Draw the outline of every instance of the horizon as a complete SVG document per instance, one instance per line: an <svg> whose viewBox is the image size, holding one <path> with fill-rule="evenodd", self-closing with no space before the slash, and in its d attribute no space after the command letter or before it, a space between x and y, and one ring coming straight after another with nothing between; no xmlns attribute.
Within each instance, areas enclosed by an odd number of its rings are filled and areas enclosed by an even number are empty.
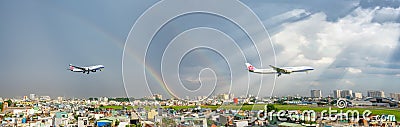
<svg viewBox="0 0 400 127"><path fill-rule="evenodd" d="M29 95L32 94L34 94L36 97L37 98L44 96L48 96L52 99L57 99L55 98L61 97L71 99L80 99L99 98L105 97L108 98L128 98L141 99L145 98L152 97L157 94L139 97L135 97L133 96L129 97L123 96L89 96L83 97L65 96L55 96L43 95L34 93L29 93L29 94L10 97L4 96L0 96L0 98L15 99L20 98L24 98L24 96L27 96L29 99ZM271 97L285 97L292 96L307 97L311 97L311 93L307 93L310 95L302 95L294 93L295 94L290 95L274 96ZM363 98L364 97L368 97L367 95L368 91L381 91L383 90L368 90L366 91L351 91L354 93L362 93ZM333 97L333 90L328 94L324 94L324 93L321 89L322 97L322 98L329 97ZM395 94L400 93L400 91L396 92L386 93L388 92L382 91L384 92L385 98L391 98L390 95L391 94ZM234 94L235 98L240 97L247 97L253 94L249 94L247 95L235 95ZM228 93L218 93L218 94L211 96L214 97L223 94L230 94ZM261 98L267 98L272 96L261 96ZM199 96L196 96L189 99L197 98ZM310 89L310 91L313 90L319 90L317 89ZM170 98L164 98L163 96L163 99L172 99ZM342 90L350 90L348 89L339 89ZM258 97L260 97L259 95ZM209 98L208 96L207 98Z"/></svg>
<svg viewBox="0 0 400 127"><path fill-rule="evenodd" d="M221 93L232 93L236 95L283 96L295 93L302 96L309 95L311 89L321 90L324 97L331 94L336 89L359 91L365 94L367 90L383 90L386 95L390 93L399 93L400 75L400 0L385 1L375 0L358 0L354 1L340 0L320 1L316 0L286 1L205 1L199 2L159 1L155 0L145 1L131 1L127 0L112 2L100 0L101 1L3 1L0 5L0 16L3 20L0 24L0 71L1 84L0 97L14 97L32 93L54 97L63 96L71 97L130 96L144 97L157 93L165 97L208 96ZM251 63L258 68L269 68L268 65L285 66L310 66L316 70L307 73L295 73L279 76L266 74L262 75L247 72L245 62ZM66 70L69 64L83 66L101 64L105 66L104 71L85 74Z"/></svg>

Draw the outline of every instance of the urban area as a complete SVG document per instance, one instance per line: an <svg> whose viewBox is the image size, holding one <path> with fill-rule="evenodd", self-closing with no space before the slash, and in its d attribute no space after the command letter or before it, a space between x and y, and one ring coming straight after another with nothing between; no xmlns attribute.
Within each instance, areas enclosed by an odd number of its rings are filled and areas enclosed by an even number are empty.
<svg viewBox="0 0 400 127"><path fill-rule="evenodd" d="M321 126L325 127L332 126L400 126L399 122L399 107L400 93L390 93L386 97L384 91L376 90L372 90L361 92L354 92L351 90L336 90L330 91L328 96L323 96L321 90L310 90L310 96L304 96L258 97L251 95L241 96L235 97L234 94L219 94L214 96L208 97L201 96L193 98L176 99L172 98L166 99L159 94L141 98L133 98L119 97L115 98L109 97L73 98L61 97L53 97L42 95L30 94L19 97L7 98L4 97L0 98L0 106L1 110L0 114L1 126L8 127L112 127L153 127L176 126L205 127L228 126L244 127L245 126L271 126L284 127ZM338 100L344 101L340 103L340 105L345 107L339 107ZM366 109L370 112L365 116Z"/></svg>

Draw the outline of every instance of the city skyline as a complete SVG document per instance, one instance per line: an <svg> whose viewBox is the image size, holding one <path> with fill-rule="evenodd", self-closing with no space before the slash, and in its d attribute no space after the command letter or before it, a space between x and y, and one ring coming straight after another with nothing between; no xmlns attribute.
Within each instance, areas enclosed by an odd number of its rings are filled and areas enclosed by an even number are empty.
<svg viewBox="0 0 400 127"><path fill-rule="evenodd" d="M289 95L275 96L272 97L284 97L293 96L291 97L298 96L302 97L321 98L329 97L338 98L355 98L362 99L366 97L380 97L387 98L400 99L400 91L396 92L385 93L384 91L380 90L355 91L347 89L346 90L342 89L333 90L331 91L327 91L323 92L322 90L314 89L310 89L310 93L307 95L301 95L301 96L297 93L293 93ZM49 98L53 99L60 98L60 97L65 99L67 98L72 99L74 98L79 99L100 98L135 98L133 99L149 98L170 99L169 97L167 98L163 98L163 95L159 94L156 93L156 94L138 97L130 96L132 97L120 96L94 96L78 97L58 96L54 96L44 95L33 93L29 93L29 94L10 97L8 97L0 96L0 100L1 98L16 99L26 99L33 100L43 98ZM208 98L244 98L255 97L264 98L268 98L271 96L256 96L252 94L244 95L239 95L235 96L235 94L231 93L219 93L209 97L205 96L187 97L182 99L196 99L200 100ZM339 96L335 96L335 91L340 91ZM346 92L347 93L342 93L342 92Z"/></svg>
<svg viewBox="0 0 400 127"><path fill-rule="evenodd" d="M240 19L235 24L225 17L204 12L178 16L163 25L153 38L146 51L144 59L137 59L143 55L124 47L125 45L144 46L146 42L132 44L128 41L132 26L145 14L155 14L144 28L149 28L155 24L158 18L178 10L198 8L197 4L178 3L159 10L155 9L153 13L147 11L156 6L170 1L126 1L113 2L105 1L2 1L0 5L0 16L3 20L0 24L0 69L1 97L27 96L31 93L39 95L75 97L88 97L101 96L118 97L131 96L144 97L157 93L166 98L176 95L206 96L210 93L232 93L236 95L283 96L295 93L304 96L310 96L310 89L321 90L324 97L339 89L352 90L367 95L367 90L383 90L386 94L399 92L400 76L400 0L386 1L371 0L351 1L253 1L245 0L237 2L254 14L269 33L270 38L258 38L257 33L244 33L259 30L258 26L247 24L252 17L237 10L229 10L230 6L209 6L210 9L223 10L236 14L232 17ZM244 62L250 62L260 68L267 68L269 64L280 66L312 66L315 70L307 74L298 74L282 75L274 81L275 75L266 75L248 74ZM100 73L83 74L68 72L68 63L84 66L103 64L106 68ZM181 56L179 49L191 49L191 46L212 45L213 48L196 48ZM146 35L152 31L146 29L138 32ZM251 35L262 41L252 43ZM192 33L196 33L204 35L196 37ZM222 34L225 38L213 37ZM240 26L251 26L246 30ZM171 64L177 60L179 65ZM256 47L258 43L265 47ZM123 62L131 62L123 66ZM135 73L122 73L131 71ZM171 81L177 79L181 82ZM167 61L164 66L163 61Z"/></svg>

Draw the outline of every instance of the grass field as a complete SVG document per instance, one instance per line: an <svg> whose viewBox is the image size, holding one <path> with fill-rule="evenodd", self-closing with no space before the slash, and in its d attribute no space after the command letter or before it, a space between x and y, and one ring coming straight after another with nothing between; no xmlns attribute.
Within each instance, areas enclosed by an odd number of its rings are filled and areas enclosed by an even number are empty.
<svg viewBox="0 0 400 127"><path fill-rule="evenodd" d="M103 109L108 109L121 110L123 109L123 106L114 106L110 105L112 106L102 106L98 108ZM133 108L132 106L126 106L127 110L129 110Z"/></svg>

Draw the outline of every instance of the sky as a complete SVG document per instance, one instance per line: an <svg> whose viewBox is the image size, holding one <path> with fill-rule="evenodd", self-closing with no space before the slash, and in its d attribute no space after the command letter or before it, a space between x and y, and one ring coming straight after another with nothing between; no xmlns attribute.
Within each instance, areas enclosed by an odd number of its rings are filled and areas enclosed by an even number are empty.
<svg viewBox="0 0 400 127"><path fill-rule="evenodd" d="M400 91L400 18L400 0L363 0L359 1L337 0L321 1L317 0L279 1L244 0L240 1L204 1L194 2L169 0L165 1L132 1L128 0L116 1L99 0L93 1L53 1L47 0L43 1L0 1L0 71L0 97L27 96L32 93L40 95L75 97L132 97L139 98L161 93L165 97L175 97L180 98L215 95L221 93L232 93L238 96L250 94L258 96L277 96L296 95L309 96L311 89L320 89L325 97L337 89L348 89L365 94L367 90L383 90L386 94ZM315 70L308 73L296 73L275 78L275 75L262 75L247 73L244 62L249 62L258 68L269 68L268 65L285 66L312 66ZM84 66L100 64L105 66L104 71L89 74L75 73L67 70L69 64Z"/></svg>

